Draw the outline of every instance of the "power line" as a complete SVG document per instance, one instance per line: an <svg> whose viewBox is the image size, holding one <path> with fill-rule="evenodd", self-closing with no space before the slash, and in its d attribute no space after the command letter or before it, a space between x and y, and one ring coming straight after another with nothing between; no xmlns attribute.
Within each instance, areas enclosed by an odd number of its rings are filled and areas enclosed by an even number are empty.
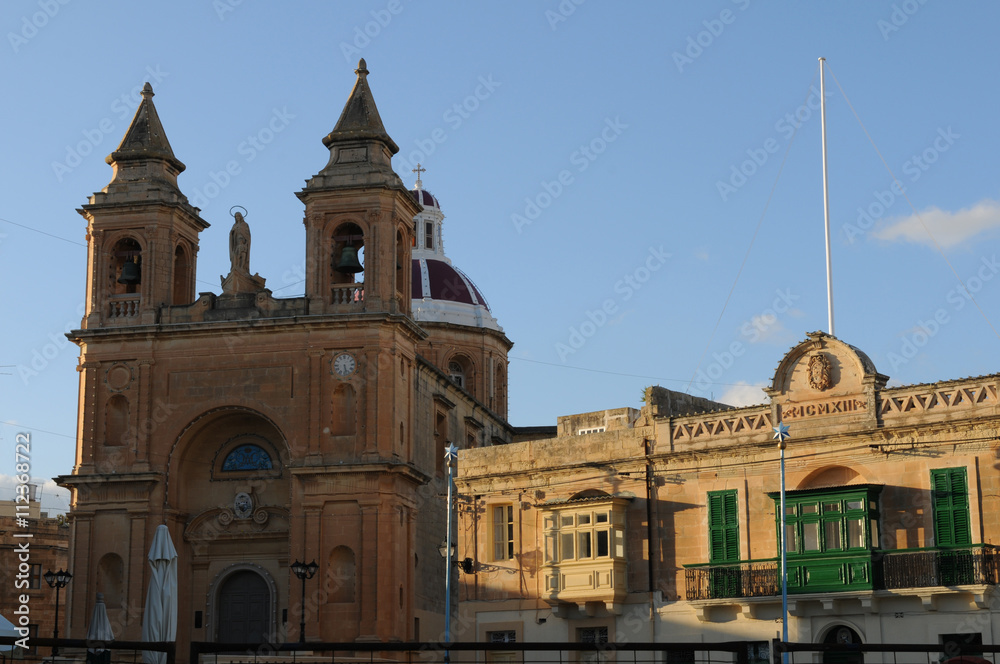
<svg viewBox="0 0 1000 664"><path fill-rule="evenodd" d="M655 376L632 374L608 371L555 363L541 361L518 357L513 357L509 360L516 360L561 368L571 369L588 372L626 377L641 378L669 382L687 383L689 379L683 379L667 378ZM747 383L727 383L711 382L708 384L737 387L748 386L755 387Z"/></svg>
<svg viewBox="0 0 1000 664"><path fill-rule="evenodd" d="M86 244L75 241L59 236L22 224L1 218L0 221L34 232L75 245L86 247Z"/></svg>

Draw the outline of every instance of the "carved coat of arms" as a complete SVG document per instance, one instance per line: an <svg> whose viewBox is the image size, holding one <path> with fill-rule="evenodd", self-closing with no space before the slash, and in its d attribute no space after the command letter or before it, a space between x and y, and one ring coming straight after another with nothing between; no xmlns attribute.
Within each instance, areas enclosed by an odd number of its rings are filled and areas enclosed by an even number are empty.
<svg viewBox="0 0 1000 664"><path fill-rule="evenodd" d="M818 353L810 358L808 365L808 373L809 383L814 389L822 391L828 389L833 386L832 373L832 366L828 357L822 353Z"/></svg>

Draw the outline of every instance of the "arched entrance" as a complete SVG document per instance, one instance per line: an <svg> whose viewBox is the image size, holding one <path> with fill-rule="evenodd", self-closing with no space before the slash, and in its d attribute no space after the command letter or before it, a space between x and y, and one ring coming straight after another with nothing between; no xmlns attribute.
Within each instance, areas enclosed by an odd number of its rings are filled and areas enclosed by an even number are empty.
<svg viewBox="0 0 1000 664"><path fill-rule="evenodd" d="M850 627L840 624L830 628L823 641L824 644L836 644L840 645L861 644L862 640L858 633ZM823 664L864 664L864 654L860 652L833 652L823 652Z"/></svg>
<svg viewBox="0 0 1000 664"><path fill-rule="evenodd" d="M223 583L219 591L218 612L218 642L233 643L260 643L266 641L270 630L271 600L269 588L265 580L254 571L242 570L231 575Z"/></svg>

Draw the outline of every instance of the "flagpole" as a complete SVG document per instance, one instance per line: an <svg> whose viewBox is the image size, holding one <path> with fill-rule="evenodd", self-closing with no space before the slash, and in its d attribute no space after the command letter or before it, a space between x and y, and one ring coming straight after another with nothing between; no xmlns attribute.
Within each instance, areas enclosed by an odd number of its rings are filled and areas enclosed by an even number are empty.
<svg viewBox="0 0 1000 664"><path fill-rule="evenodd" d="M826 258L827 295L828 299L828 326L830 335L835 337L832 280L832 268L830 230L829 203L827 161L826 118L825 89L825 57L819 57L820 72L822 155L823 192L824 206L824 219Z"/></svg>

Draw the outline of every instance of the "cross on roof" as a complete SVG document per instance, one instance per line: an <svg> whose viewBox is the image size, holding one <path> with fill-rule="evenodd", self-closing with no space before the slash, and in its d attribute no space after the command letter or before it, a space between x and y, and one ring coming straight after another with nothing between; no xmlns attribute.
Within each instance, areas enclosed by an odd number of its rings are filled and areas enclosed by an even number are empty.
<svg viewBox="0 0 1000 664"><path fill-rule="evenodd" d="M412 169L412 173L413 172L417 173L417 178L415 186L416 190L422 190L422 185L421 178L420 176L422 172L426 172L427 169L421 167L421 163L418 163L416 168Z"/></svg>

